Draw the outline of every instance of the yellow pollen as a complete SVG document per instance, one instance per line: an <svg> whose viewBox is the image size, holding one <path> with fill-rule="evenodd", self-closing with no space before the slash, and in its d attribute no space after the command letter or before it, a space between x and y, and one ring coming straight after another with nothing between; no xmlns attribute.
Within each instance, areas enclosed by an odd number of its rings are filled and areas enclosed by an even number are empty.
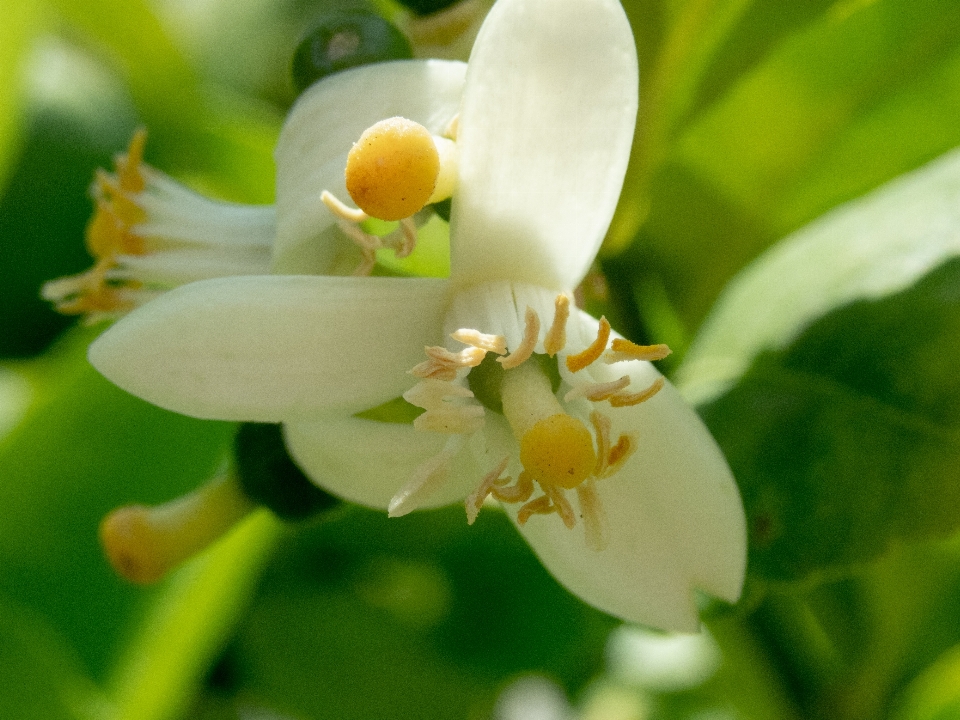
<svg viewBox="0 0 960 720"><path fill-rule="evenodd" d="M401 117L394 117L377 123L366 130L349 153L345 173L347 191L358 207L371 216L386 221L400 220L411 216L424 207L433 194L441 168L440 157L431 133L421 125Z"/></svg>
<svg viewBox="0 0 960 720"><path fill-rule="evenodd" d="M597 460L592 436L582 422L564 413L559 413L543 419L532 426L524 435L520 444L520 459L524 469L545 488L550 486L571 489L580 484L593 473Z"/></svg>

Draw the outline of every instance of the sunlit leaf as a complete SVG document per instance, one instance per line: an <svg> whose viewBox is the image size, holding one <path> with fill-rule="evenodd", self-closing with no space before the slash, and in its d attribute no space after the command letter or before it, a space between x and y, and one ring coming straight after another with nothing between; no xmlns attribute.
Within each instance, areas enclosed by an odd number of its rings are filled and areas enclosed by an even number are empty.
<svg viewBox="0 0 960 720"><path fill-rule="evenodd" d="M960 6L946 0L880 0L870 3L844 3L784 41L698 117L679 139L651 184L651 216L629 261L664 276L677 313L691 329L695 328L726 281L744 264L779 237L837 205L919 165L960 143L960 124L955 122L960 106Z"/></svg>
<svg viewBox="0 0 960 720"><path fill-rule="evenodd" d="M943 260L960 254L960 152L954 151L854 202L841 207L781 241L732 281L716 304L676 377L687 399L698 403L712 398L737 379L761 350L784 348L807 325L830 310L863 297L877 298L904 289Z"/></svg>

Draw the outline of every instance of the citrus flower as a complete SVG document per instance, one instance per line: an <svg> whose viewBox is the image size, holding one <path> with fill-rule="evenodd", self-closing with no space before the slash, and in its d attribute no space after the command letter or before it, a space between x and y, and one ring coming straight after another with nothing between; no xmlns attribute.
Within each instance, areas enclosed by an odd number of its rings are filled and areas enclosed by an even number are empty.
<svg viewBox="0 0 960 720"><path fill-rule="evenodd" d="M137 130L126 154L117 155L115 172L97 171L91 190L96 210L86 229L86 247L96 262L86 273L45 283L41 294L62 313L85 315L88 322L117 317L138 307L168 289L200 279L269 272L276 217L272 206L254 206L210 200L184 187L165 174L143 163L146 131Z"/></svg>
<svg viewBox="0 0 960 720"><path fill-rule="evenodd" d="M317 84L295 107L278 144L276 267L285 274L203 280L173 290L116 323L89 349L91 362L115 384L157 405L196 417L282 423L289 452L314 482L340 497L397 514L462 500L472 523L489 497L497 498L552 575L582 599L616 616L666 629L696 631L699 623L693 592L696 588L733 602L741 592L745 565L745 519L735 483L720 451L694 412L649 363L670 352L664 345L636 346L572 305L573 293L597 252L616 205L631 145L637 110L637 62L631 30L617 0L498 0L482 26L464 76L462 63L411 61L355 70ZM452 193L450 278L336 277L321 275L331 212L340 228L357 228L370 207L417 195L398 215L417 216L419 203L434 202L445 173L455 178L440 194ZM352 130L352 139L385 137L384 156L398 156L414 169L372 189L356 211L339 199L350 193L351 173L370 170L362 157L353 169L343 137ZM411 423L383 421L401 398L425 411ZM379 123L404 118L397 133ZM434 137L437 157L423 150ZM324 124L335 113L339 119L333 130Z"/></svg>

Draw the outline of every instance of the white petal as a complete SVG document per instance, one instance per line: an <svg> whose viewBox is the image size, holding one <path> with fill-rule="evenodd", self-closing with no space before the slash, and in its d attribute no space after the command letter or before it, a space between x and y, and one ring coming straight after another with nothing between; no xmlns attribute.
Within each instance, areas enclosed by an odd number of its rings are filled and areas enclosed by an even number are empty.
<svg viewBox="0 0 960 720"><path fill-rule="evenodd" d="M540 329L536 351L543 352L543 340L553 320L556 292L532 285L506 282L486 283L460 291L453 299L445 321L445 332L447 336L462 328L474 329L484 333L504 336L509 349L515 349L524 337L526 309L530 308L536 312L540 320ZM455 344L458 350L461 345Z"/></svg>
<svg viewBox="0 0 960 720"><path fill-rule="evenodd" d="M308 260L317 260L315 253L303 254L298 247L315 239L335 221L320 200L321 191L328 190L345 202L350 202L345 186L344 172L347 153L367 127L389 117L402 116L420 123L436 134L440 134L458 111L466 67L462 62L433 60L412 60L370 65L342 72L315 84L301 96L291 111L281 133L275 153L277 168L277 243L275 249L275 270L286 273L326 273L328 268L303 264Z"/></svg>
<svg viewBox="0 0 960 720"><path fill-rule="evenodd" d="M619 473L598 482L597 487L608 521L608 546L600 552L587 549L581 525L568 531L556 516L533 516L521 530L543 562L562 584L591 604L624 619L670 630L695 631L699 625L692 590L700 589L732 602L740 596L746 564L745 518L737 487L720 449L691 407L687 405L669 382L654 398L637 406L618 409L596 406L613 420L614 442L620 432L636 433L638 448ZM595 381L604 382L629 373L634 391L644 388L661 376L650 363L636 361L605 365L598 363L588 369ZM571 318L571 325L579 324L585 337L595 333L596 321L581 313Z"/></svg>
<svg viewBox="0 0 960 720"><path fill-rule="evenodd" d="M351 413L372 407L399 395L413 383L406 371L423 359L423 347L440 339L447 281L435 279L345 278L307 276L249 276L201 281L173 290L117 322L90 347L89 359L108 379L129 392L162 407L200 418L273 422L309 417L331 411Z"/></svg>
<svg viewBox="0 0 960 720"><path fill-rule="evenodd" d="M575 287L594 258L614 212L625 173L636 119L638 84L636 53L631 29L617 0L499 0L488 15L471 55L459 124L460 182L451 212L452 272L456 281L464 284L497 279L524 281L560 291Z"/></svg>
<svg viewBox="0 0 960 720"><path fill-rule="evenodd" d="M285 436L288 448L296 462L317 485L347 500L371 507L386 510L391 499L407 482L420 464L441 452L449 437L443 434L417 431L409 424L386 423L350 417L285 424ZM453 458L447 483L425 502L421 508L437 507L461 500L479 484L483 474L476 465L470 452L465 447Z"/></svg>

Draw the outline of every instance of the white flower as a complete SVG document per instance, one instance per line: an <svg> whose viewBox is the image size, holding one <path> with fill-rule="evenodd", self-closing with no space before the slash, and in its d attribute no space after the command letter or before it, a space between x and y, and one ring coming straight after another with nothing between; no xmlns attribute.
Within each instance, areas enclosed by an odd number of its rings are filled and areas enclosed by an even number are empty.
<svg viewBox="0 0 960 720"><path fill-rule="evenodd" d="M250 206L211 200L191 191L163 173L143 163L146 131L136 131L127 153L116 156L116 172L98 171L91 189L96 209L86 231L86 245L96 264L85 273L48 282L41 292L62 313L85 315L89 322L121 315L140 306L168 289L201 279L240 275L256 275L269 272L275 229L274 206Z"/></svg>
<svg viewBox="0 0 960 720"><path fill-rule="evenodd" d="M499 0L482 26L464 80L462 63L409 61L355 70L319 83L297 104L278 144L277 267L287 275L213 279L180 287L121 320L90 348L91 362L118 386L161 406L201 418L283 422L290 453L317 484L348 499L397 514L465 499L471 521L488 493L498 497L547 568L574 593L614 615L663 628L696 630L695 588L734 602L740 594L745 564L744 516L737 490L722 454L696 415L646 360L664 356L663 346L641 347L610 335L608 325L570 307L571 292L592 262L614 211L627 164L637 109L637 66L631 31L617 0ZM323 189L342 197L345 156L362 130L385 118L403 115L438 135L455 119L458 177L451 218L451 275L448 279L319 276L333 219L319 197ZM428 410L411 425L357 417L402 395Z"/></svg>

